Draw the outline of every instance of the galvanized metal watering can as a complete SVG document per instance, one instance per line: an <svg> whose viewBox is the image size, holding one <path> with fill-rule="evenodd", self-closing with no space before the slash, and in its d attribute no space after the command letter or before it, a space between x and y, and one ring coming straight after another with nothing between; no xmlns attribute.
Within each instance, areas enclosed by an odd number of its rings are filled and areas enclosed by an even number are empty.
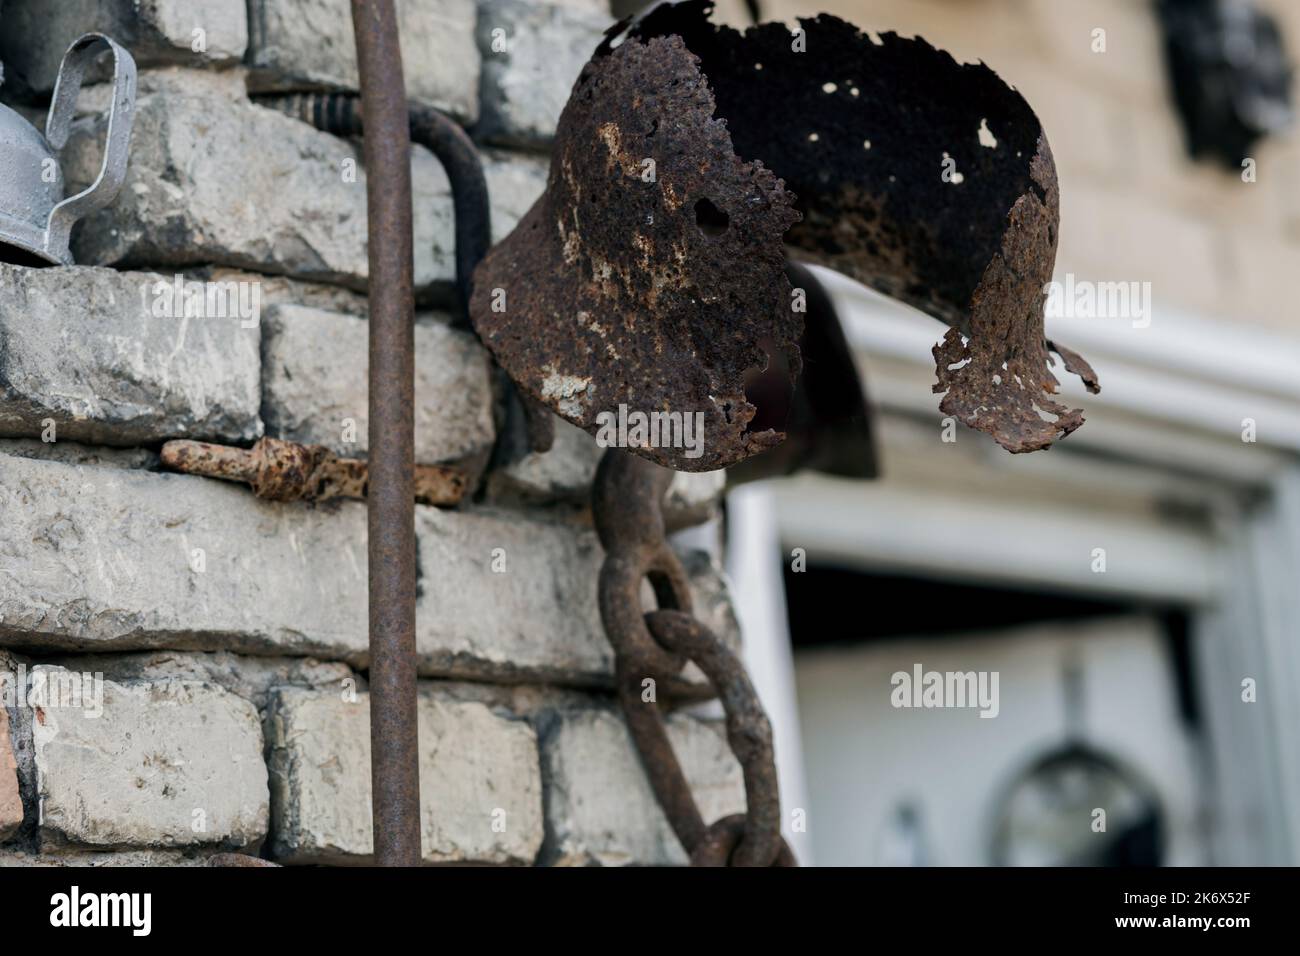
<svg viewBox="0 0 1300 956"><path fill-rule="evenodd" d="M70 265L74 262L69 246L71 229L78 220L112 202L124 181L136 98L136 65L129 52L104 34L87 33L74 42L64 56L52 98L44 136L16 112L0 104L0 260L28 265L45 264ZM113 90L104 156L98 177L88 188L70 197L64 198L64 177L57 157L67 141L85 71L104 48L112 52L114 60Z"/></svg>

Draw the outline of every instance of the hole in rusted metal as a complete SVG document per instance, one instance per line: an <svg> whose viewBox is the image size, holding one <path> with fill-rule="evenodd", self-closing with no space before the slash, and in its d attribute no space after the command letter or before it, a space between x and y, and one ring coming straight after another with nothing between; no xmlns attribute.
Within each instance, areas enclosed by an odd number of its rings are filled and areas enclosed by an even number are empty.
<svg viewBox="0 0 1300 956"><path fill-rule="evenodd" d="M977 133L978 142L984 147L996 149L999 142L987 126L987 118L982 118Z"/></svg>
<svg viewBox="0 0 1300 956"><path fill-rule="evenodd" d="M771 338L762 338L759 343L765 355L765 362L746 371L744 378L745 400L756 408L754 416L748 424L748 431L761 432L769 429L780 430L786 427L794 391L791 365L784 352Z"/></svg>
<svg viewBox="0 0 1300 956"><path fill-rule="evenodd" d="M695 203L696 224L706 236L715 237L724 234L730 225L730 217L707 198L702 198Z"/></svg>

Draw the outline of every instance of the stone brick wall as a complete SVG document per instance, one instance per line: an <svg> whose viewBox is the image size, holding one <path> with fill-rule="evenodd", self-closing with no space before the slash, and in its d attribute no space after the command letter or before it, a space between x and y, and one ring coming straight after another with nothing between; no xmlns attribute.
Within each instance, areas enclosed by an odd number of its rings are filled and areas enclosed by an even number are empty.
<svg viewBox="0 0 1300 956"><path fill-rule="evenodd" d="M348 0L4 0L0 13L1 98L34 118L48 99L63 49L82 31L101 29L129 45L141 70L130 174L116 203L82 223L75 235L76 268L35 270L0 264L0 841L0 865L197 864L214 852L239 848L287 864L364 863L370 854L365 505L265 504L242 486L160 471L157 450L165 439L194 438L246 445L263 435L318 442L355 457L366 453L365 173L360 147L257 104L250 93L357 88ZM601 557L585 502L598 451L589 436L563 425L552 454L520 454L519 424L506 411L501 380L475 338L447 321L454 239L447 179L432 154L413 148L418 315L417 460L463 466L474 490L457 509L418 508L420 725L425 858L429 863L608 864L683 862L685 858L655 804L609 690L612 659L596 611L595 576ZM400 0L408 92L465 122L483 147L497 239L509 230L544 187L547 143L573 79L611 19L601 0ZM740 774L716 720L679 712L670 727L707 819L744 808ZM180 316L158 308L159 288L180 276L256 293L257 319ZM95 176L107 88L90 84L62 164L72 189ZM740 639L715 557L687 553L698 604L715 629ZM686 528L715 518L721 476L680 476L669 495L673 525Z"/></svg>

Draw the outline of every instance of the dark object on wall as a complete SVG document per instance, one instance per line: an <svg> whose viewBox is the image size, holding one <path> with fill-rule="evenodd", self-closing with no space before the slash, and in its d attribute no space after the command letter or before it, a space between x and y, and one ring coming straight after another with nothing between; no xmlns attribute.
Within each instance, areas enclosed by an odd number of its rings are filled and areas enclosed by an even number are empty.
<svg viewBox="0 0 1300 956"><path fill-rule="evenodd" d="M1041 125L1023 98L983 65L961 65L923 41L883 34L879 43L830 15L802 21L799 33L775 22L739 32L709 23L710 3L662 4L632 24L613 27L582 73L559 122L547 192L475 272L470 315L480 336L525 394L593 434L621 409L703 416L704 455L690 459L681 448L637 446L635 453L678 470L703 471L730 466L781 443L780 423L757 407L746 387L773 365L795 378L803 364L796 343L803 333L782 263L782 244L931 314L953 327L935 351L941 409L1017 453L1043 448L1083 424L1082 412L1054 401L1053 351L1096 392L1096 379L1085 361L1043 337L1043 309L1056 251L1059 206L1054 165Z"/></svg>
<svg viewBox="0 0 1300 956"><path fill-rule="evenodd" d="M1251 0L1158 0L1157 6L1165 36L1165 55L1174 100L1183 125L1187 150L1192 157L1214 157L1230 169L1239 170L1258 139L1288 127L1294 119L1291 90L1293 73L1276 20L1259 10Z"/></svg>

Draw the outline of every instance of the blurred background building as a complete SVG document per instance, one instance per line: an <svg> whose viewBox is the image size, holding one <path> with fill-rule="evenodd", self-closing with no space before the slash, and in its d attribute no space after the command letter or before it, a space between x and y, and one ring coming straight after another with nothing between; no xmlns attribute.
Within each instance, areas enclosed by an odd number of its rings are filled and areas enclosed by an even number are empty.
<svg viewBox="0 0 1300 956"><path fill-rule="evenodd" d="M1151 283L1148 316L1049 317L1047 334L1085 354L1101 376L1102 394L1089 397L1073 378L1062 385L1088 423L1049 451L1012 457L981 433L945 427L932 387L939 323L828 272L821 275L835 296L874 403L882 478L866 483L807 476L741 487L729 497L730 559L752 666L776 725L789 836L804 860L818 864L969 865L1033 863L1300 864L1300 328L1293 285L1300 267L1300 142L1287 137L1289 62L1300 47L1300 3L1102 0L759 0L763 21L832 12L870 30L922 36L964 60L982 59L1025 95L1044 123L1058 164L1062 205L1057 281ZM892 674L925 670L999 674L998 716L983 720L976 709L904 709L891 705ZM720 6L733 26L751 23L752 9L738 2ZM1170 44L1193 58L1171 69Z"/></svg>

